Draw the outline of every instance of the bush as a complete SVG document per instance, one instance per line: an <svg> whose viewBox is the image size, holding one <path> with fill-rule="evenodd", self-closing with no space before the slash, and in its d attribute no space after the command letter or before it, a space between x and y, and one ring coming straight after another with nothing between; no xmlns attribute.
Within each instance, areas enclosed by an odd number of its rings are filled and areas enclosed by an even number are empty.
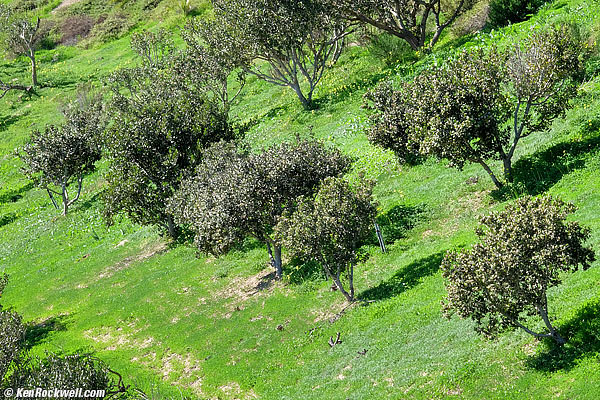
<svg viewBox="0 0 600 400"><path fill-rule="evenodd" d="M576 272L580 264L586 270L595 259L594 252L583 244L589 237L590 233L588 229L581 228L577 222L566 222L566 216L574 212L575 207L550 196L540 198L524 197L507 206L504 211L494 213L481 219L482 224L476 231L480 241L467 251L448 252L442 264L442 273L446 281L448 295L444 303L444 310L447 317L456 311L462 318L471 318L476 324L476 331L492 337L507 327L518 327L539 338L550 337L560 345L566 342L551 324L548 313L547 289L561 283L563 272ZM525 316L539 315L545 324L549 333L537 333L525 326Z"/></svg>
<svg viewBox="0 0 600 400"><path fill-rule="evenodd" d="M10 381L10 386L14 388L19 387L30 389L39 388L48 388L65 389L84 388L88 390L107 390L112 384L107 366L99 360L95 359L88 355L75 354L62 356L50 353L44 358L37 358L29 359L27 363L19 364L12 375Z"/></svg>
<svg viewBox="0 0 600 400"><path fill-rule="evenodd" d="M354 266L360 259L359 249L366 238L370 235L372 224L376 214L376 205L372 198L372 185L363 183L357 188L353 188L341 178L328 177L324 179L317 193L313 196L299 198L297 209L292 213L283 216L275 229L275 237L293 256L309 262L311 261L320 263L328 278L332 279L336 288L343 294L348 302L354 301L354 287L353 282ZM341 276L345 271L348 281L348 289L341 283Z"/></svg>
<svg viewBox="0 0 600 400"><path fill-rule="evenodd" d="M384 82L371 91L364 96L366 109L373 111L369 117L370 126L367 135L370 142L383 148L392 150L400 161L411 165L418 164L423 158L420 153L418 143L410 138L409 133L409 122L406 114L408 110L409 100L405 91L393 89L391 82Z"/></svg>
<svg viewBox="0 0 600 400"><path fill-rule="evenodd" d="M254 154L239 151L232 143L219 143L206 150L194 176L182 183L181 188L170 201L169 210L176 216L176 222L189 225L196 234L195 241L200 251L222 254L243 241L246 237L251 236L266 244L277 278L281 278L282 271L281 256L281 244L273 239L273 229L283 212L294 210L298 196L312 195L324 178L342 175L349 170L350 160L337 149L329 149L319 142L312 140L302 140L293 144L283 143Z"/></svg>
<svg viewBox="0 0 600 400"><path fill-rule="evenodd" d="M489 22L491 27L498 28L511 24L521 22L527 19L529 15L533 14L546 2L543 0L493 0L490 2L489 17Z"/></svg>

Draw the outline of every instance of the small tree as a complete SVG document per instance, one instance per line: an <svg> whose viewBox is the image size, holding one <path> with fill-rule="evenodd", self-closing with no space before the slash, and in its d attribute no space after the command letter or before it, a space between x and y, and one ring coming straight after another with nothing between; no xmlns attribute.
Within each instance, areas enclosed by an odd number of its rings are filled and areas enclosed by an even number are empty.
<svg viewBox="0 0 600 400"><path fill-rule="evenodd" d="M175 65L178 75L184 79L192 82L197 90L204 91L216 99L222 105L224 114L229 114L230 105L240 94L245 84L245 71L239 67L243 64L241 57L243 56L236 44L228 35L223 26L215 21L202 18L194 18L187 22L181 33L188 47ZM235 94L230 95L229 75L237 71L236 78L238 85Z"/></svg>
<svg viewBox="0 0 600 400"><path fill-rule="evenodd" d="M242 67L246 72L266 81L281 86L293 88L305 109L313 109L313 94L326 69L335 63L341 54L345 38L349 33L347 25L338 18L337 14L329 5L317 0L212 0L216 17L216 23L223 28L213 31L214 39L208 41L218 45L222 42L233 44ZM302 88L302 77L307 81L308 88L305 92ZM269 65L265 70L263 63Z"/></svg>
<svg viewBox="0 0 600 400"><path fill-rule="evenodd" d="M429 47L433 47L439 39L443 30L452 24L456 19L460 15L472 5L472 1L466 0L459 0L450 4L441 0L405 0L401 1L383 0L327 0L333 4L348 18L352 21L356 21L376 27L407 42L413 50L419 50L425 46L432 20L434 25L433 34L429 42Z"/></svg>
<svg viewBox="0 0 600 400"><path fill-rule="evenodd" d="M54 195L60 196L62 201L62 214L67 215L69 207L79 199L84 175L94 170L95 164L101 157L99 140L106 123L101 96L80 91L78 98L64 107L63 112L66 121L61 125L47 125L43 131L33 130L30 140L22 149L19 154L25 165L22 171L40 187L46 190L55 208L60 209ZM73 182L77 182L77 193L74 198L69 195L68 188Z"/></svg>
<svg viewBox="0 0 600 400"><path fill-rule="evenodd" d="M156 225L166 230L171 237L177 237L178 231L171 215L166 212L166 201L177 190L184 175L195 167L200 160L202 149L222 139L233 139L235 134L228 124L227 118L215 103L208 99L204 93L190 88L173 70L175 55L171 40L166 32L153 33L146 32L132 36L132 46L142 61L138 67L120 70L111 75L109 82L113 95L110 106L114 122L105 133L105 145L110 163L110 167L106 176L108 184L103 197L105 205L104 213L108 223L112 223L114 217L122 212L128 215L137 223Z"/></svg>
<svg viewBox="0 0 600 400"><path fill-rule="evenodd" d="M540 198L524 197L511 204L503 212L496 212L481 219L482 225L475 231L481 240L468 251L448 252L442 264L442 270L448 292L447 298L443 303L444 312L448 317L454 311L464 318L470 318L476 322L476 331L488 335L494 335L506 327L519 327L537 338L552 337L560 346L566 342L552 325L548 313L547 289L561 283L561 272L575 272L580 264L586 270L595 259L593 251L582 244L589 236L589 230L581 228L576 222L566 222L566 216L574 211L574 207L550 196ZM547 327L548 333L537 333L524 325L526 315L539 315Z"/></svg>
<svg viewBox="0 0 600 400"><path fill-rule="evenodd" d="M171 200L169 208L178 223L188 224L196 234L195 243L201 251L218 255L226 252L235 245L241 243L246 237L251 236L266 244L269 256L278 278L282 277L281 244L273 238L273 230L282 214L295 208L297 198L302 195L311 195L318 187L320 182L327 177L341 175L349 169L349 160L338 151L324 147L321 143L310 140L301 140L294 144L281 144L254 154L239 150L231 143L222 143L214 146L205 152L194 176L183 183L181 188Z"/></svg>
<svg viewBox="0 0 600 400"><path fill-rule="evenodd" d="M372 111L369 117L370 126L367 135L370 142L381 147L392 150L401 162L411 164L416 164L423 158L419 152L419 144L410 137L410 130L408 114L410 106L410 99L405 90L394 90L391 82L387 81L379 85L373 90L366 93L364 97L365 101L365 108Z"/></svg>
<svg viewBox="0 0 600 400"><path fill-rule="evenodd" d="M36 18L34 23L25 15L20 15L12 10L6 5L0 5L0 36L4 45L6 50L16 55L23 55L29 58L31 62L31 69L32 87L38 86L37 73L37 68L35 55L36 47L43 38L40 29L40 17ZM15 85L14 89L22 89Z"/></svg>
<svg viewBox="0 0 600 400"><path fill-rule="evenodd" d="M526 41L518 44L506 55L499 54L494 47L486 53L483 49L462 52L457 58L439 66L433 66L416 77L414 82L408 83L397 96L407 96L403 102L381 103L384 110L373 118L380 119L375 126L377 142L396 151L409 151L417 147L422 154L449 160L450 165L460 169L468 162L479 163L490 176L496 186L502 189L503 183L495 174L489 164L490 159L502 160L505 180L512 183L512 160L520 140L533 133L543 131L570 106L569 100L576 95L576 84L574 79L582 68L582 55L581 46L567 26L560 27L533 33Z"/></svg>
<svg viewBox="0 0 600 400"><path fill-rule="evenodd" d="M358 249L371 232L372 222L376 215L376 207L371 196L371 186L363 184L355 191L341 178L326 178L314 197L304 197L300 199L297 209L292 213L283 217L276 228L276 239L294 256L307 261L312 260L321 264L328 278L332 279L335 285L350 303L354 300L354 266L358 260ZM341 278L343 272L347 272L348 290L344 288Z"/></svg>

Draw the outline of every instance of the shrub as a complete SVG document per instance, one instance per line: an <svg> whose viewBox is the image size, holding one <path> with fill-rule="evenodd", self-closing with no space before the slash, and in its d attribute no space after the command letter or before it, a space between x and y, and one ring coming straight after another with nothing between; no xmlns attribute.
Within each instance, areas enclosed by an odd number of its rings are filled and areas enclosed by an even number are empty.
<svg viewBox="0 0 600 400"><path fill-rule="evenodd" d="M107 175L107 187L103 195L105 206L104 215L110 225L117 214L127 214L135 223L155 225L168 232L174 239L179 233L171 215L166 212L167 200L177 191L183 177L192 171L201 160L202 150L215 142L235 139L236 133L229 125L226 114L202 92L194 89L173 72L174 47L170 37L165 31L155 33L145 32L132 36L132 47L142 62L135 68L117 70L108 78L113 95L109 106L114 122L105 133L105 145L110 165Z"/></svg>
<svg viewBox="0 0 600 400"><path fill-rule="evenodd" d="M408 135L410 130L408 117L406 114L409 110L409 98L406 92L402 90L394 90L390 81L380 84L373 90L366 93L364 97L365 103L364 107L372 112L369 117L370 125L367 135L371 143L393 151L400 161L409 164L416 164L422 160L422 156L419 151L419 144Z"/></svg>
<svg viewBox="0 0 600 400"><path fill-rule="evenodd" d="M575 207L550 196L540 198L524 197L507 206L504 211L494 213L481 219L481 225L476 231L480 241L467 251L448 252L442 264L442 271L449 294L443 304L444 312L448 316L455 312L460 316L475 321L477 332L492 336L508 327L519 327L538 338L551 337L560 345L566 342L551 324L548 314L547 289L561 283L562 272L576 272L580 264L586 270L595 259L594 252L583 244L589 236L589 230L580 227L577 222L566 222L566 216L574 212ZM548 329L548 333L537 333L525 326L525 316L539 315Z"/></svg>
<svg viewBox="0 0 600 400"><path fill-rule="evenodd" d="M461 169L468 162L479 163L490 176L496 186L501 189L504 184L489 166L489 159L502 160L505 181L513 182L512 161L520 140L536 132L543 132L570 107L570 101L577 93L577 81L582 75L585 53L576 33L568 26L562 26L536 31L505 54L499 54L495 46L487 52L481 48L466 50L444 64L431 66L397 91L384 87L370 95L374 102L373 128L370 134L373 141L400 153L418 148L421 154L448 160L451 166Z"/></svg>
<svg viewBox="0 0 600 400"><path fill-rule="evenodd" d="M315 106L313 102L313 94L325 71L338 61L343 49L345 37L349 34L348 26L328 4L319 0L212 0L217 24L220 28L215 30L216 38L227 44L234 43L232 57L240 61L240 65L246 72L270 83L293 89L305 109L311 109ZM304 79L307 85L300 85Z"/></svg>
<svg viewBox="0 0 600 400"><path fill-rule="evenodd" d="M305 196L299 199L298 206L294 212L283 216L275 229L275 237L292 255L306 261L314 261L320 263L328 278L332 279L337 289L344 295L348 302L354 301L354 287L353 282L354 266L359 259L359 248L363 242L371 233L372 224L376 214L376 207L371 195L372 186L363 182L358 188L353 189L343 179L330 177L323 181L317 193L313 196ZM348 281L348 291L343 285L341 279L345 271Z"/></svg>
<svg viewBox="0 0 600 400"><path fill-rule="evenodd" d="M266 244L277 278L281 278L282 271L281 256L281 244L273 239L273 230L282 214L295 208L297 198L302 195L310 195L316 191L321 181L326 177L339 176L346 172L350 165L349 159L335 149L330 149L313 140L301 140L293 144L283 143L254 154L239 150L231 143L220 143L209 148L203 155L203 160L197 168L195 175L183 183L180 189L170 201L169 209L175 216L177 222L188 224L196 234L195 243L201 251L222 255L233 246L242 242L246 237L251 236Z"/></svg>
<svg viewBox="0 0 600 400"><path fill-rule="evenodd" d="M94 170L96 161L100 159L101 155L99 143L100 135L104 128L105 122L101 97L80 91L78 98L64 107L63 112L66 119L65 123L59 126L53 125L47 125L43 131L34 130L28 143L18 152L24 163L23 172L40 187L46 190L55 208L60 208L54 197L54 193L62 198L62 214L66 215L70 206L79 199L84 175ZM68 192L69 185L77 181L77 195L71 199Z"/></svg>
<svg viewBox="0 0 600 400"><path fill-rule="evenodd" d="M489 17L489 22L492 27L497 28L505 26L514 23L522 22L528 18L528 16L534 14L545 2L545 0L493 0L490 2Z"/></svg>

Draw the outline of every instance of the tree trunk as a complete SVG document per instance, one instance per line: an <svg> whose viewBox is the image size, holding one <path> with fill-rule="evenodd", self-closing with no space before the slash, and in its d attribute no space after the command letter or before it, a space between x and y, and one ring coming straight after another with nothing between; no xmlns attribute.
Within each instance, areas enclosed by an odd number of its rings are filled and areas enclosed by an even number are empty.
<svg viewBox="0 0 600 400"><path fill-rule="evenodd" d="M504 185L499 181L489 166L482 160L479 161L479 162L487 173L489 174L492 180L498 189L502 189Z"/></svg>
<svg viewBox="0 0 600 400"><path fill-rule="evenodd" d="M312 98L312 94L311 92L308 98L303 94L301 89L299 83L294 83L296 84L291 84L290 87L295 91L305 110L311 110L313 109Z"/></svg>
<svg viewBox="0 0 600 400"><path fill-rule="evenodd" d="M537 306L536 308L539 314L542 318L545 324L549 330L550 331L550 335L556 342L560 347L566 343L566 339L564 339L552 325L549 320L547 310L543 307Z"/></svg>
<svg viewBox="0 0 600 400"><path fill-rule="evenodd" d="M172 239L176 239L177 237L177 228L173 220L172 216L169 215L167 218L167 222L168 234Z"/></svg>
<svg viewBox="0 0 600 400"><path fill-rule="evenodd" d="M511 158L507 156L503 160L504 172L504 176L506 181L511 183L513 182L512 167L512 163Z"/></svg>
<svg viewBox="0 0 600 400"><path fill-rule="evenodd" d="M62 194L63 207L63 211L62 215L65 216L66 216L68 212L69 202L68 194L67 190L66 183L63 183L61 187L62 191L61 196Z"/></svg>
<svg viewBox="0 0 600 400"><path fill-rule="evenodd" d="M327 276L331 278L333 281L338 290L345 296L346 300L350 303L354 302L354 292L353 283L351 283L351 293L348 293L344 288L341 282L339 274L334 275L326 264L322 264Z"/></svg>
<svg viewBox="0 0 600 400"><path fill-rule="evenodd" d="M35 87L38 85L37 74L37 69L35 57L35 53L31 49L29 56L29 57L31 61L31 65L32 71L31 70L32 82L32 86Z"/></svg>
<svg viewBox="0 0 600 400"><path fill-rule="evenodd" d="M276 244L276 243L269 239L266 240L268 255L269 253L270 262L272 266L275 270L275 276L278 281L282 278L282 263L281 250L281 246Z"/></svg>

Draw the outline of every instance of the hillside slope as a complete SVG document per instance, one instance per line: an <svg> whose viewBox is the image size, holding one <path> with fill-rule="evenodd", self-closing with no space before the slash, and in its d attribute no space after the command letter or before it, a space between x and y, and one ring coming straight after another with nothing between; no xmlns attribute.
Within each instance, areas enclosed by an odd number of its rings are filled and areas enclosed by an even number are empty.
<svg viewBox="0 0 600 400"><path fill-rule="evenodd" d="M95 173L85 179L82 198L67 217L59 217L44 193L22 177L14 150L25 143L32 127L59 121L58 103L74 93L77 82L98 82L115 68L135 63L127 36L87 48L61 46L40 52L40 80L45 84L31 99L12 92L0 100L0 268L12 277L2 301L18 310L31 325L27 340L34 353L91 351L146 392L158 391L164 396L204 398L319 399L432 398L513 399L533 398L594 399L600 397L600 267L598 260L591 269L566 276L563 284L550 291L551 316L571 340L562 350L518 331L508 332L493 342L477 336L470 321L442 318L440 303L446 292L438 267L446 250L472 245L477 218L523 194L549 193L575 203L579 209L573 218L592 229L591 245L600 250L600 77L591 69L572 110L547 132L526 138L517 155L515 192L500 196L481 167L469 165L459 172L431 159L415 167L399 166L391 153L371 146L366 139L367 113L361 107L363 94L383 79L405 79L420 68L468 46L493 43L505 47L540 24L572 19L599 36L600 5L597 1L561 0L546 7L529 21L502 30L453 39L449 34L433 53L412 64L388 65L367 48L353 46L325 77L316 94L319 110L304 112L292 92L251 79L232 111L236 119L253 124L246 141L256 147L292 138L296 132L313 134L356 158L354 176L360 172L379 181L374 192L389 223L385 230L389 253L382 254L374 243L368 247L370 258L356 267L357 294L364 302L349 308L319 273L300 266L285 265L286 281L276 283L267 265L266 249L252 240L220 259L197 254L192 247L168 243L151 228L138 226L124 218L108 229L102 221L100 196L106 164L101 160ZM27 61L2 61L3 73L23 79L27 76ZM173 12L161 23L172 28L183 20ZM326 341L339 332L343 344L330 348ZM151 23L140 22L134 30L161 24L153 13Z"/></svg>

